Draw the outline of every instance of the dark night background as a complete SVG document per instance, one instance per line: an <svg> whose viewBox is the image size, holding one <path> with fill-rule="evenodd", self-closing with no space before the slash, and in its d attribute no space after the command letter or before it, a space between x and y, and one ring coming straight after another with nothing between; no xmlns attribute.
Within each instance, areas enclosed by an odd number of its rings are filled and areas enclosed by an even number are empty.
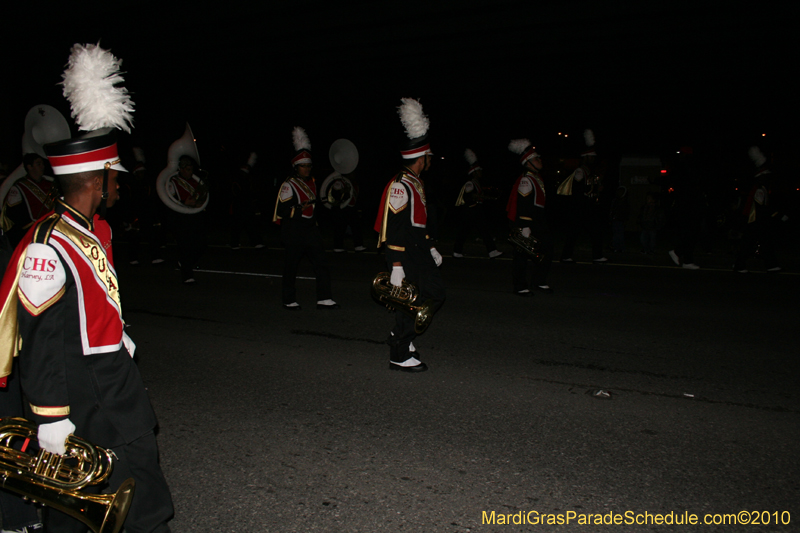
<svg viewBox="0 0 800 533"><path fill-rule="evenodd" d="M38 103L54 105L69 119L68 105L57 86L72 44L98 42L123 60L126 84L136 104L134 135L121 137L122 156L129 159L132 143L144 146L151 171L160 171L170 143L182 134L186 120L194 130L203 164L219 181L253 149L260 154L259 173L282 181L291 155L291 127L301 125L308 131L316 156L317 178L327 171L327 149L336 138L349 137L360 149L359 175L366 192L386 181L398 163L396 147L402 131L395 109L402 96L419 97L431 121L432 148L447 161L438 163L438 174L459 181L464 172L463 149L473 148L495 186L509 186L518 171L514 157L506 150L509 139L528 136L542 151L548 170L581 151L583 128L593 128L602 155L613 170L620 155L657 155L667 159L680 146L691 145L707 170L710 182L729 184L753 175L746 148L758 141L782 170L793 160L798 139L795 72L799 51L792 22L799 9L778 2L534 2L474 0L400 3L352 2L261 3L227 2L210 5L142 1L132 2L33 4L6 12L6 47L0 118L3 138L0 159L13 169L18 163L18 149L25 112Z"/></svg>

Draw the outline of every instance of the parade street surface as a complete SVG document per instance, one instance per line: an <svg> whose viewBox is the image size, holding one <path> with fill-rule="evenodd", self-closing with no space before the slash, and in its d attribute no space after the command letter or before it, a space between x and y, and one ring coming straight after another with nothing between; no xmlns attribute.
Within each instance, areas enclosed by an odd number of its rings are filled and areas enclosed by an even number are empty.
<svg viewBox="0 0 800 533"><path fill-rule="evenodd" d="M183 286L172 264L130 266L118 259L124 315L137 348L137 360L160 422L158 437L163 469L172 490L176 514L170 526L180 532L395 532L798 531L800 527L800 406L797 326L800 277L794 272L736 274L728 264L691 271L672 266L665 252L653 264L554 264L549 282L556 292L522 299L512 294L510 248L501 260L443 258L448 299L428 330L415 344L430 370L420 374L389 372L386 339L394 320L389 311L370 300L370 282L384 268L382 255L327 252L339 311L317 311L310 265L303 262L297 289L302 312L286 312L281 305L281 248L236 250L212 246L197 273L197 285Z"/></svg>

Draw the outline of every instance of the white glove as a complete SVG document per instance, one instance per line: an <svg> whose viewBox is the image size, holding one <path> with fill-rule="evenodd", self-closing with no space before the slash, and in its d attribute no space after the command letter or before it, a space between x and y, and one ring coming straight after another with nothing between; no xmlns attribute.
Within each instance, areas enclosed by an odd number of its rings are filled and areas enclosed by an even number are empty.
<svg viewBox="0 0 800 533"><path fill-rule="evenodd" d="M786 215L784 215L781 217L781 221L783 222L787 222L789 219L790 218Z"/></svg>
<svg viewBox="0 0 800 533"><path fill-rule="evenodd" d="M528 238L531 236L531 231L530 227L523 227L521 232L523 237Z"/></svg>
<svg viewBox="0 0 800 533"><path fill-rule="evenodd" d="M431 248L430 251L435 263L437 267L441 265L442 263L442 257L440 253L434 248Z"/></svg>
<svg viewBox="0 0 800 533"><path fill-rule="evenodd" d="M136 345L128 335L123 330L123 336L122 340L123 344L131 357L133 357L136 349Z"/></svg>
<svg viewBox="0 0 800 533"><path fill-rule="evenodd" d="M39 447L51 453L62 455L66 452L65 442L68 436L73 433L76 427L68 418L61 421L40 425L38 431Z"/></svg>
<svg viewBox="0 0 800 533"><path fill-rule="evenodd" d="M402 287L402 282L405 278L405 274L402 266L393 266L391 275L390 280L391 284L396 287Z"/></svg>

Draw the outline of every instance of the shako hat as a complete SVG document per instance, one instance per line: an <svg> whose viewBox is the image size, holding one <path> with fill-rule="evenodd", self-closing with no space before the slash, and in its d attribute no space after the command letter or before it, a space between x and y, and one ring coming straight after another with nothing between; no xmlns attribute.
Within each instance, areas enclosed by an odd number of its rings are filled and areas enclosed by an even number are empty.
<svg viewBox="0 0 800 533"><path fill-rule="evenodd" d="M535 148L528 139L517 139L511 141L509 145L509 150L514 153L518 154L520 157L520 164L525 166L528 160L541 156L535 151Z"/></svg>
<svg viewBox="0 0 800 533"><path fill-rule="evenodd" d="M293 130L293 143L295 151L295 154L291 161L293 166L304 164L312 164L311 153L311 145L308 136L302 127L295 127Z"/></svg>
<svg viewBox="0 0 800 533"><path fill-rule="evenodd" d="M587 147L581 152L581 157L592 156L596 156L597 154L595 147L595 139L593 131L590 129L586 129L584 132L584 140Z"/></svg>
<svg viewBox="0 0 800 533"><path fill-rule="evenodd" d="M472 174L478 170L482 170L482 167L479 166L477 162L477 157L473 150L467 148L464 153L465 159L469 166L468 175Z"/></svg>
<svg viewBox="0 0 800 533"><path fill-rule="evenodd" d="M85 135L48 144L43 147L55 175L64 175L90 171L111 169L126 172L125 168L121 165L116 142L116 128L131 133L133 103L126 88L119 86L124 80L120 72L121 61L108 51L92 44L86 45L75 44L72 49L67 67L62 76L63 94L70 101L71 113L81 131L86 131Z"/></svg>
<svg viewBox="0 0 800 533"><path fill-rule="evenodd" d="M401 98L402 103L398 108L398 113L400 116L401 122L405 129L407 139L402 142L401 147L401 155L403 159L415 159L428 154L432 154L428 138L428 131L430 123L428 118L423 112L422 106L419 101L411 98Z"/></svg>

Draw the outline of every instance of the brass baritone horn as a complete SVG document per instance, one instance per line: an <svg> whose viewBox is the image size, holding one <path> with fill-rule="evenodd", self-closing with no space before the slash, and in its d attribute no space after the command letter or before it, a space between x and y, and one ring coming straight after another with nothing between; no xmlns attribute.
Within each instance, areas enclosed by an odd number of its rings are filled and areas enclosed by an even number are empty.
<svg viewBox="0 0 800 533"><path fill-rule="evenodd" d="M521 228L517 228L512 230L509 236L509 242L517 247L521 251L530 255L535 261L540 262L544 259L544 254L539 251L541 244L539 240L532 236L528 237L523 237Z"/></svg>
<svg viewBox="0 0 800 533"><path fill-rule="evenodd" d="M401 287L396 287L390 282L391 273L383 272L377 275L373 281L371 291L372 297L377 301L396 311L402 311L414 318L415 332L420 335L425 331L432 321L434 313L433 306L433 300L429 300L420 305L414 305L419 297L419 290L412 284L404 280Z"/></svg>
<svg viewBox="0 0 800 533"><path fill-rule="evenodd" d="M74 436L67 437L65 455L52 454L40 448L35 456L25 452L29 441L38 442L38 425L22 418L2 418L0 422L0 480L2 488L15 492L26 498L58 510L84 523L95 533L118 533L122 528L132 500L135 484L133 479L126 480L115 494L93 494L80 491L86 486L99 484L107 479L113 466L112 452Z"/></svg>

